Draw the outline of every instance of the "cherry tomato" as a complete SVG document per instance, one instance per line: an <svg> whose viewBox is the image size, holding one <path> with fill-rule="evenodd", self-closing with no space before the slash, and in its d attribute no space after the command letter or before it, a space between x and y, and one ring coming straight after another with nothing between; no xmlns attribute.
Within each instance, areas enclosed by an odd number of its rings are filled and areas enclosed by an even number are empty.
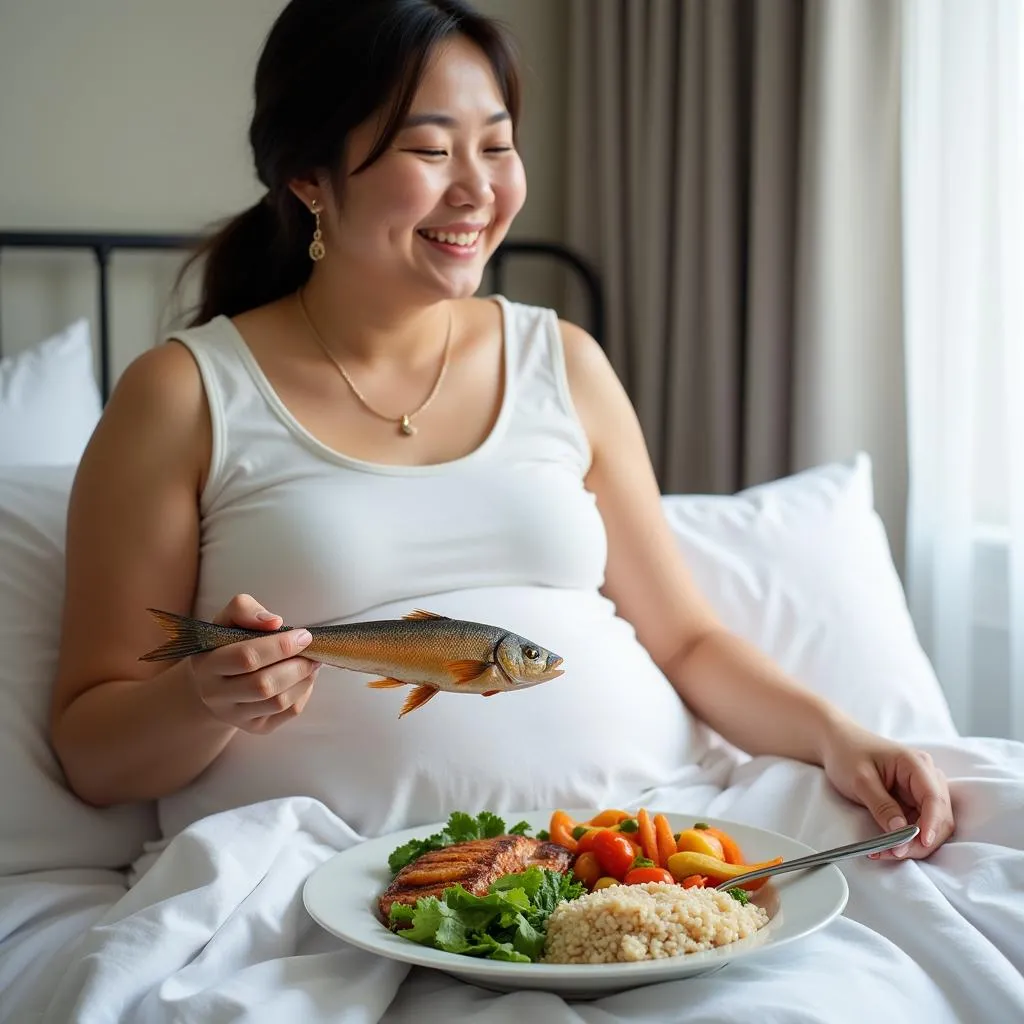
<svg viewBox="0 0 1024 1024"><path fill-rule="evenodd" d="M602 873L622 881L636 857L635 849L630 840L620 833L602 829L592 842L592 851L596 856L602 868Z"/></svg>
<svg viewBox="0 0 1024 1024"><path fill-rule="evenodd" d="M577 841L577 853L580 854L593 850L593 845L595 837L604 829L600 828L591 828Z"/></svg>
<svg viewBox="0 0 1024 1024"><path fill-rule="evenodd" d="M624 884L629 885L656 882L670 884L676 884L674 879L670 872L663 868L653 867L640 867L631 870L624 876Z"/></svg>
<svg viewBox="0 0 1024 1024"><path fill-rule="evenodd" d="M580 854L594 849L594 842L598 834L605 830L624 836L634 845L634 856L639 855L641 852L638 838L636 838L636 833L623 833L617 825L590 828L578 839L576 852Z"/></svg>
<svg viewBox="0 0 1024 1024"><path fill-rule="evenodd" d="M588 889L592 889L594 885L602 875L602 868L595 853L588 851L577 856L573 868L573 875L577 880L585 885Z"/></svg>

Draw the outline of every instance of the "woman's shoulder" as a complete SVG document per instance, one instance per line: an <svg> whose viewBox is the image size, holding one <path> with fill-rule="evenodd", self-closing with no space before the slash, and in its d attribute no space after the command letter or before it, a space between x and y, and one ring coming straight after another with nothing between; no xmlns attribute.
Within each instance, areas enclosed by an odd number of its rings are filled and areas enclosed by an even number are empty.
<svg viewBox="0 0 1024 1024"><path fill-rule="evenodd" d="M188 348L178 343L175 334L170 336L138 355L128 364L118 379L111 395L110 404L141 403L161 410L165 406L179 407L182 400L201 392L201 380L195 360Z"/></svg>
<svg viewBox="0 0 1024 1024"><path fill-rule="evenodd" d="M139 443L149 445L163 437L205 442L209 431L205 394L199 370L192 355L185 347L170 340L164 340L135 357L125 368L115 383L101 419L101 429L96 432L104 439L118 434L135 438Z"/></svg>

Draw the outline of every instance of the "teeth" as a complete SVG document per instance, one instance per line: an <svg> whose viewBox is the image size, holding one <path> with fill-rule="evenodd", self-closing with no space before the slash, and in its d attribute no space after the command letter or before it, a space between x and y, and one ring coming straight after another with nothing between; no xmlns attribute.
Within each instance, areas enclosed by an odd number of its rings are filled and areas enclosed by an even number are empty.
<svg viewBox="0 0 1024 1024"><path fill-rule="evenodd" d="M451 232L439 231L432 229L424 229L421 233L426 237L443 243L464 246L471 246L476 242L480 234L479 230L466 233L466 232L455 233Z"/></svg>

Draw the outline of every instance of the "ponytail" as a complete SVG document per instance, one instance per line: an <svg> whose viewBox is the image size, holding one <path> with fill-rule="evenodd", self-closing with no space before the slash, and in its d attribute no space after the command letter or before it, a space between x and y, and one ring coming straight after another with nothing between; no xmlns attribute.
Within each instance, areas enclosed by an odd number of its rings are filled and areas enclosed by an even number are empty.
<svg viewBox="0 0 1024 1024"><path fill-rule="evenodd" d="M188 326L198 326L220 315L231 317L281 298L293 292L308 280L312 266L308 253L308 239L303 240L300 230L309 217L301 217L305 211L291 192L286 192L281 201L275 203L270 195L227 222L190 257L179 274L177 284L179 288L187 272L196 261L203 260L199 302ZM311 238L312 226L310 222L307 233Z"/></svg>

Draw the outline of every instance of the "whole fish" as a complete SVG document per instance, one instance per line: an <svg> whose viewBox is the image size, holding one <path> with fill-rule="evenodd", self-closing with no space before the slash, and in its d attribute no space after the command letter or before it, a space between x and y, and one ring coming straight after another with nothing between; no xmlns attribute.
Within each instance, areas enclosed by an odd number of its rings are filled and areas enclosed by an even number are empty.
<svg viewBox="0 0 1024 1024"><path fill-rule="evenodd" d="M382 677L366 684L373 689L414 685L399 714L400 718L426 703L440 691L491 696L537 685L562 675L562 658L522 636L496 626L451 618L418 609L400 618L335 625L305 627L314 637L300 655L332 666ZM260 630L222 625L155 609L147 609L169 636L168 641L139 658L144 661L177 660L244 640L301 628L285 625L276 630Z"/></svg>

